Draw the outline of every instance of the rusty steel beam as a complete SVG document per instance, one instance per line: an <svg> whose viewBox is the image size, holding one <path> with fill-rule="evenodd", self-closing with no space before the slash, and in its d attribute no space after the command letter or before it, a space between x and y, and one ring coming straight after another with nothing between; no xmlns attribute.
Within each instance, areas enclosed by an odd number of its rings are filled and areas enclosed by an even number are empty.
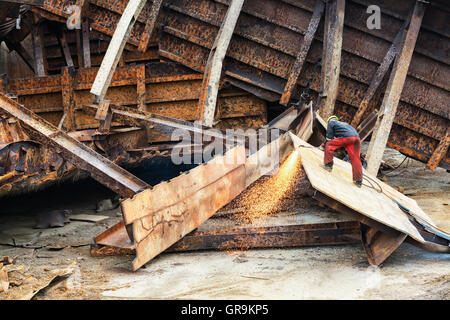
<svg viewBox="0 0 450 320"><path fill-rule="evenodd" d="M423 2L417 1L414 9L409 28L399 53L395 61L386 92L372 137L367 154L367 169L369 173L376 175L378 171L389 136L405 80L421 24L426 5Z"/></svg>
<svg viewBox="0 0 450 320"><path fill-rule="evenodd" d="M441 140L427 163L428 168L432 170L439 166L439 165L442 160L447 154L450 144L450 126L447 130L445 137Z"/></svg>
<svg viewBox="0 0 450 320"><path fill-rule="evenodd" d="M256 227L234 227L223 229L214 229L206 231L193 231L164 251L165 253L176 252L182 252L202 250L219 250L269 248L282 248L327 245L342 245L360 242L359 223L355 221L343 222L292 225L280 226ZM116 239L112 240L105 236L100 238L95 239L95 246L91 247L91 255L97 257L101 256L120 255L136 255L134 246L128 242L127 248L127 233L122 225L122 229L113 235L117 238L122 237L122 239ZM111 245L122 243L120 247L115 247Z"/></svg>
<svg viewBox="0 0 450 320"><path fill-rule="evenodd" d="M361 241L366 252L368 260L371 265L378 266L384 262L406 239L407 235L403 233L397 231L392 234L381 232L379 230L365 226L366 225L361 225Z"/></svg>
<svg viewBox="0 0 450 320"><path fill-rule="evenodd" d="M326 82L325 92L320 93L323 99L319 108L320 115L324 118L328 118L333 113L338 91L339 77L341 65L341 59L342 41L345 7L345 0L332 0L331 4L327 3L327 13L330 25L326 41L327 41L325 59L322 63L322 66L326 65L326 74L324 74Z"/></svg>
<svg viewBox="0 0 450 320"><path fill-rule="evenodd" d="M217 96L219 88L219 83L222 72L222 65L238 19L239 17L244 0L232 0L211 49L205 69L199 103L199 107L201 116L202 124L208 126L212 126L214 121L215 111L216 113Z"/></svg>
<svg viewBox="0 0 450 320"><path fill-rule="evenodd" d="M323 0L317 0L316 5L307 30L302 43L298 54L292 71L290 74L284 89L283 95L281 96L280 103L286 105L290 100L299 78L301 71L315 34L322 16L324 9L324 4Z"/></svg>
<svg viewBox="0 0 450 320"><path fill-rule="evenodd" d="M102 156L83 144L79 142L21 105L3 95L0 95L0 110L8 116L12 117L22 122L29 129L32 136L43 144L49 145L59 151L63 157L71 162L79 168L87 172L90 176L106 186L115 192L125 197L130 197L145 189L150 187L149 185Z"/></svg>
<svg viewBox="0 0 450 320"><path fill-rule="evenodd" d="M309 224L266 227L255 227L223 229L207 231L195 231L189 234L169 248L164 252L174 252L200 250L215 250L244 249L269 248L303 247L303 246L334 245L357 243L360 239L359 232L359 223L355 221L344 222Z"/></svg>
<svg viewBox="0 0 450 320"><path fill-rule="evenodd" d="M163 0L153 0L152 6L150 12L149 17L147 21L143 32L142 33L140 42L138 47L138 51L143 52L147 50L149 42L155 28L157 19L160 11L161 5Z"/></svg>

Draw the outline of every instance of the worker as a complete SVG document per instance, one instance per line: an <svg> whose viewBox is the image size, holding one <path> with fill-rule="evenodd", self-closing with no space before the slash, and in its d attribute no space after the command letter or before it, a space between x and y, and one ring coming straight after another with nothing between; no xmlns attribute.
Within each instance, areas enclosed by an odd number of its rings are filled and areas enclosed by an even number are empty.
<svg viewBox="0 0 450 320"><path fill-rule="evenodd" d="M338 116L332 115L327 120L327 124L326 141L321 146L324 150L324 163L322 167L331 173L333 166L333 159L334 151L340 148L345 148L349 156L351 162L352 168L353 181L356 186L361 187L362 185L362 164L360 158L360 138L356 130L349 124L338 120Z"/></svg>

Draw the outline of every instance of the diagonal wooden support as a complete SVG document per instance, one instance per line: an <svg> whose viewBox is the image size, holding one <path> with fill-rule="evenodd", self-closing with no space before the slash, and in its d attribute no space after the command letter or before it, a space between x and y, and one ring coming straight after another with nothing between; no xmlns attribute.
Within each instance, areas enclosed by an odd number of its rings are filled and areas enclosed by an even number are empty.
<svg viewBox="0 0 450 320"><path fill-rule="evenodd" d="M376 175L378 171L395 116L398 104L414 49L417 38L420 28L425 9L425 4L418 0L415 5L408 31L405 38L400 52L395 61L380 111L378 117L367 154L367 169L369 173Z"/></svg>
<svg viewBox="0 0 450 320"><path fill-rule="evenodd" d="M317 0L308 28L306 32L300 49L297 55L295 63L292 71L285 86L283 94L280 100L280 104L286 105L290 100L293 92L295 88L301 72L312 42L317 29L321 19L324 9L324 2L321 0Z"/></svg>
<svg viewBox="0 0 450 320"><path fill-rule="evenodd" d="M70 49L67 42L66 35L64 31L62 31L61 34L60 38L58 38L64 58L65 58L66 64L69 67L74 67L74 65L72 57L70 51Z"/></svg>
<svg viewBox="0 0 450 320"><path fill-rule="evenodd" d="M340 71L341 52L345 9L345 0L332 0L331 3L327 3L327 14L325 26L325 33L324 42L328 42L324 46L325 53L324 55L325 61L322 61L322 67L324 69L322 82L324 80L322 96L324 97L319 108L320 115L325 119L332 115L337 95Z"/></svg>
<svg viewBox="0 0 450 320"><path fill-rule="evenodd" d="M149 18L146 23L144 31L142 34L140 42L138 47L138 51L143 52L147 50L150 39L156 24L156 21L158 17L160 10L162 2L162 0L153 0L153 3L150 12Z"/></svg>
<svg viewBox="0 0 450 320"><path fill-rule="evenodd" d="M42 77L47 75L47 68L45 56L45 49L43 43L43 25L41 24L34 27L32 31L33 52L34 56L34 69L36 76Z"/></svg>
<svg viewBox="0 0 450 320"><path fill-rule="evenodd" d="M363 99L360 104L356 113L351 123L352 127L357 127L360 123L364 114L367 110L371 101L384 78L391 65L398 53L401 45L402 36L410 21L410 16L404 23L397 34L391 46L385 56L383 60L372 79Z"/></svg>
<svg viewBox="0 0 450 320"><path fill-rule="evenodd" d="M217 101L218 88L222 70L222 65L238 19L244 2L244 0L232 0L216 38L210 53L204 74L202 87L199 102L200 117L203 125L212 126L213 124Z"/></svg>
<svg viewBox="0 0 450 320"><path fill-rule="evenodd" d="M448 128L445 135L440 142L434 151L427 164L428 168L432 170L433 170L440 165L439 164L441 161L445 156L446 155L450 145L450 128Z"/></svg>
<svg viewBox="0 0 450 320"><path fill-rule="evenodd" d="M117 25L99 70L90 92L95 95L95 99L97 103L103 99L108 88L128 38L134 25L146 2L146 0L130 0L127 5Z"/></svg>

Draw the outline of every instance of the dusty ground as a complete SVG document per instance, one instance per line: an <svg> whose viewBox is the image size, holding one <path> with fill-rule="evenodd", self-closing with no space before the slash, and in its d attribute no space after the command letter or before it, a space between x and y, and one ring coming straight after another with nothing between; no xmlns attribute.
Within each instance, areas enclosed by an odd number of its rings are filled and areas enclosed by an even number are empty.
<svg viewBox="0 0 450 320"><path fill-rule="evenodd" d="M89 246L94 236L120 220L120 210L115 209L98 213L110 217L98 223L73 221L60 228L40 230L34 229L34 214L42 208L71 208L74 213L97 214L95 210L97 201L111 197L111 193L94 182L81 182L74 186L65 185L46 193L3 200L0 216L0 258L5 255L15 258L14 266L24 266L15 276L22 277L22 284L11 288L5 293L0 293L0 299L25 297L27 285L43 284L53 272L67 267L71 276L58 278L32 298L35 299L253 299L450 299L450 255L434 254L404 243L381 267L368 266L365 252L359 244L354 245L284 249L269 249L242 251L211 251L184 253L162 254L136 273L129 270L133 257L122 256L95 258L89 255ZM450 231L450 214L449 203L450 175L441 169L431 172L421 163L410 160L404 162L400 168L386 175L388 183L414 198L440 227ZM297 210L296 214L283 218L295 222L310 216L320 220L339 215L320 207L311 200ZM384 160L393 165L397 165L405 158L394 150L387 150ZM268 220L275 224L278 218L273 217ZM34 248L21 247L28 244Z"/></svg>

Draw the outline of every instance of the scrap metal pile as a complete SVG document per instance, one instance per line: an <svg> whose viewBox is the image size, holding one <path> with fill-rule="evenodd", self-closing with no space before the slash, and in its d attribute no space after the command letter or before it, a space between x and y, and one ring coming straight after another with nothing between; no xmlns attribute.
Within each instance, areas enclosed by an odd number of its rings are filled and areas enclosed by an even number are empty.
<svg viewBox="0 0 450 320"><path fill-rule="evenodd" d="M137 254L132 266L135 270L168 248L221 248L225 239L245 239L255 247L260 243L275 246L347 243L361 238L372 264L379 265L406 239L430 250L449 252L449 237L411 200L376 179L386 145L424 163L432 170L439 166L450 170L450 107L449 6L443 1L437 1L295 0L62 0L1 1L0 36L4 44L0 54L1 83L0 112L0 196L30 191L64 179L88 175L122 196L123 221L97 237L93 255L123 253ZM266 229L244 229L207 234L194 230L264 175L271 173L294 153L298 155L304 171L302 191L329 207L352 217L352 221L328 224ZM367 155L367 173L385 192L380 196L375 189L362 189L359 199L371 198L375 204L364 207L355 199L333 193L316 167L321 152L312 148L323 134L323 119L334 113L356 127L362 139L371 138ZM189 136L204 135L199 146L208 148L208 142L224 145L223 151L208 162L167 182L151 186L124 169L157 156L169 157L180 141L171 134L183 129ZM244 132L234 135L234 145L226 145L227 129L256 129L258 138L281 134L251 151L252 135ZM380 8L381 28L368 28L369 4ZM336 185L347 179L348 165L340 162ZM196 147L193 143L180 149L189 156L195 156ZM210 239L209 245L199 245L206 238ZM343 189L355 187L344 184Z"/></svg>

